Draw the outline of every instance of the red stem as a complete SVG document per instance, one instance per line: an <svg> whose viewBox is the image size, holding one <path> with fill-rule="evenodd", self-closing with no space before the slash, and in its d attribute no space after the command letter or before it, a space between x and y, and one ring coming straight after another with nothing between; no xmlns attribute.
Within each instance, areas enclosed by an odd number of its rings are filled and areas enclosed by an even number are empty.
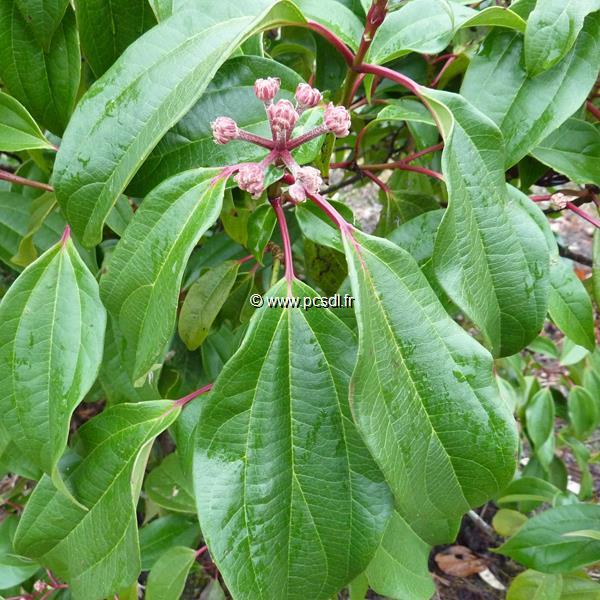
<svg viewBox="0 0 600 600"><path fill-rule="evenodd" d="M319 194L313 194L307 193L307 196L333 221L343 234L351 235L352 225L346 221L343 217L324 197Z"/></svg>
<svg viewBox="0 0 600 600"><path fill-rule="evenodd" d="M433 146L424 149L418 152L412 154L404 158L403 158L402 162L409 163L423 156L443 149L444 145L442 142Z"/></svg>
<svg viewBox="0 0 600 600"><path fill-rule="evenodd" d="M271 150L276 146L274 141L241 129L239 131L239 139L264 147Z"/></svg>
<svg viewBox="0 0 600 600"><path fill-rule="evenodd" d="M566 205L567 209L568 208L573 212L581 217L593 225L600 230L600 220L599 220L592 216L587 213L579 207L573 203L567 200Z"/></svg>
<svg viewBox="0 0 600 600"><path fill-rule="evenodd" d="M597 119L600 120L600 109L595 106L591 101L587 101L586 106L587 110Z"/></svg>
<svg viewBox="0 0 600 600"><path fill-rule="evenodd" d="M368 170L361 169L361 172L370 179L383 191L387 194L390 194L391 191L388 185L370 171Z"/></svg>
<svg viewBox="0 0 600 600"><path fill-rule="evenodd" d="M418 97L421 98L421 94L419 85L415 81L410 78L387 67L369 64L362 64L355 67L358 72L365 73L369 73L380 77L389 79L401 85Z"/></svg>
<svg viewBox="0 0 600 600"><path fill-rule="evenodd" d="M237 260L237 263L241 265L253 259L255 257L252 255L248 255L244 257Z"/></svg>
<svg viewBox="0 0 600 600"><path fill-rule="evenodd" d="M0 180L5 180L18 185L22 185L51 192L55 190L51 185L44 183L24 178L14 174L6 171L0 170Z"/></svg>
<svg viewBox="0 0 600 600"><path fill-rule="evenodd" d="M308 20L306 26L310 29L318 33L333 45L340 53L349 67L352 66L354 59L354 53L347 47L343 41L327 28L316 22Z"/></svg>
<svg viewBox="0 0 600 600"><path fill-rule="evenodd" d="M207 550L208 549L206 545L205 545L198 549L195 556L197 560L202 554L204 554Z"/></svg>
<svg viewBox="0 0 600 600"><path fill-rule="evenodd" d="M439 82L443 75L449 67L457 58L458 57L454 55L449 58L448 59L433 81L432 82L430 87L435 88L436 88Z"/></svg>
<svg viewBox="0 0 600 600"><path fill-rule="evenodd" d="M288 284L288 290L291 290L291 285L295 277L293 265L293 259L291 246L291 242L288 229L287 224L281 203L281 198L279 197L272 200L271 203L274 208L280 230L284 248L285 272L285 277Z"/></svg>
<svg viewBox="0 0 600 600"><path fill-rule="evenodd" d="M377 171L398 169L420 173L432 177L441 181L445 181L443 175L440 173L424 167L407 164L403 161L397 161L397 162L373 164L371 165L364 165L363 170Z"/></svg>
<svg viewBox="0 0 600 600"><path fill-rule="evenodd" d="M213 385L214 384L210 383L201 388L175 401L174 406L178 407L182 407L197 397L208 392L212 389Z"/></svg>
<svg viewBox="0 0 600 600"><path fill-rule="evenodd" d="M321 135L328 133L328 128L324 125L320 125L312 130L292 139L288 142L286 146L286 150L290 151L303 144Z"/></svg>
<svg viewBox="0 0 600 600"><path fill-rule="evenodd" d="M543 195L534 195L530 196L530 199L535 202L539 202L548 201L552 199L552 194L545 194Z"/></svg>

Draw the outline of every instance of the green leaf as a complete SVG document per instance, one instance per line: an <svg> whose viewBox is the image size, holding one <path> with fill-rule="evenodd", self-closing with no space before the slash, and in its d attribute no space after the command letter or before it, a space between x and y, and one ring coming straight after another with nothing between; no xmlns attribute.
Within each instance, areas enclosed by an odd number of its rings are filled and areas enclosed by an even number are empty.
<svg viewBox="0 0 600 600"><path fill-rule="evenodd" d="M566 574L562 576L563 580L562 594L560 600L597 600L600 596L600 584L583 573L575 573L571 574ZM531 600L531 598L526 599Z"/></svg>
<svg viewBox="0 0 600 600"><path fill-rule="evenodd" d="M53 35L48 52L38 43L14 0L0 0L0 76L8 92L23 104L37 122L58 135L62 133L68 122L74 106L79 85L81 65L78 38L74 12L68 8L62 21Z"/></svg>
<svg viewBox="0 0 600 600"><path fill-rule="evenodd" d="M226 261L203 274L190 288L181 309L178 324L179 335L189 350L195 350L200 346L209 334L211 326L228 297L235 282L240 265L239 261Z"/></svg>
<svg viewBox="0 0 600 600"><path fill-rule="evenodd" d="M516 223L511 217L503 168L503 143L501 134L491 121L457 94L423 89L424 94L441 122L445 138L442 165L449 196L449 204L438 230L433 258L435 274L446 293L475 323L489 342L496 356L508 356L518 352L537 336L543 325L547 309L549 256L546 245L538 227L529 220Z"/></svg>
<svg viewBox="0 0 600 600"><path fill-rule="evenodd" d="M146 0L75 0L74 3L83 53L95 76L99 77L107 71L123 52L126 48L145 32L156 24L156 19L150 6Z"/></svg>
<svg viewBox="0 0 600 600"><path fill-rule="evenodd" d="M18 7L25 21L33 33L34 37L46 52L49 51L52 38L62 20L70 0L15 0Z"/></svg>
<svg viewBox="0 0 600 600"><path fill-rule="evenodd" d="M585 388L578 386L574 386L569 390L568 405L569 418L575 434L578 438L583 440L593 433L596 428L600 423L600 401L592 397Z"/></svg>
<svg viewBox="0 0 600 600"><path fill-rule="evenodd" d="M481 51L473 58L463 80L461 92L468 100L493 120L503 133L506 144L506 168L514 165L568 119L585 100L596 80L600 65L600 13L588 17L575 45L563 59L551 69L535 77L529 76L525 70L523 56L523 37L518 33L493 31L484 41Z"/></svg>
<svg viewBox="0 0 600 600"><path fill-rule="evenodd" d="M135 195L144 195L163 180L184 170L202 166L221 166L263 159L267 150L240 140L222 146L214 143L211 124L218 116L227 116L234 119L240 127L259 135L271 137L264 105L256 99L253 87L256 78L277 77L281 80L281 90L278 97L292 101L297 86L302 80L294 71L273 60L251 56L233 57L221 66L198 101L176 125L170 129L148 157L135 176L128 190Z"/></svg>
<svg viewBox="0 0 600 600"><path fill-rule="evenodd" d="M219 579L211 579L211 580L207 587L203 591L201 595L199 600L226 600L226 596L218 580Z"/></svg>
<svg viewBox="0 0 600 600"><path fill-rule="evenodd" d="M256 260L262 263L263 254L266 246L271 239L276 223L276 216L274 211L269 203L265 203L256 208L249 217L247 226L248 232L248 248L252 253Z"/></svg>
<svg viewBox="0 0 600 600"><path fill-rule="evenodd" d="M390 13L376 34L367 57L368 62L383 64L411 52L418 52L422 54L436 54L448 46L455 34L461 27L482 26L496 26L514 29L521 32L525 31L525 21L511 10L498 7L491 7L479 12L455 2L444 0L413 0L396 11Z"/></svg>
<svg viewBox="0 0 600 600"><path fill-rule="evenodd" d="M412 257L391 242L354 231L351 238L344 237L353 295L356 301L359 336L358 361L352 377L350 400L357 425L394 493L398 510L420 537L429 542L452 539L460 516L472 506L479 506L509 482L515 469L514 456L516 440L514 421L501 398L493 377L491 356L448 316Z"/></svg>
<svg viewBox="0 0 600 600"><path fill-rule="evenodd" d="M501 508L493 517L492 522L494 529L498 534L504 537L508 537L512 535L528 520L526 516L520 512L515 510Z"/></svg>
<svg viewBox="0 0 600 600"><path fill-rule="evenodd" d="M521 477L513 481L503 490L498 501L500 503L508 503L526 501L535 501L552 503L557 494L560 494L561 490L551 483L535 477Z"/></svg>
<svg viewBox="0 0 600 600"><path fill-rule="evenodd" d="M339 232L324 213L315 205L311 202L305 202L297 205L295 209L295 215L304 236L315 243L331 248L340 252L344 251L343 244ZM354 223L354 216L352 210L348 205L336 200L332 200L330 204L349 222Z"/></svg>
<svg viewBox="0 0 600 600"><path fill-rule="evenodd" d="M19 244L17 253L11 258L11 262L19 266L25 267L34 261L38 255L34 242L34 236L42 227L45 221L56 207L56 199L53 192L47 192L32 200L31 205L31 212L26 232Z"/></svg>
<svg viewBox="0 0 600 600"><path fill-rule="evenodd" d="M7 589L18 585L32 576L40 569L40 565L22 557L15 555L13 547L13 540L19 519L15 516L8 516L0 522L0 590Z"/></svg>
<svg viewBox="0 0 600 600"><path fill-rule="evenodd" d="M45 138L37 124L28 112L18 101L7 94L0 92L0 149L4 151L13 152L22 150L52 148L52 144Z"/></svg>
<svg viewBox="0 0 600 600"><path fill-rule="evenodd" d="M0 320L3 324L0 335L0 377L1 385L0 404L4 426L23 454L52 478L55 484L64 490L57 464L66 447L71 415L91 387L97 376L102 354L106 314L99 298L97 282L78 254L70 238L65 237L25 270L10 288L0 304Z"/></svg>
<svg viewBox="0 0 600 600"><path fill-rule="evenodd" d="M154 565L148 576L145 598L148 600L173 600L179 598L184 588L186 579L190 570L196 559L196 551L190 548L179 546L175 546L166 551Z"/></svg>
<svg viewBox="0 0 600 600"><path fill-rule="evenodd" d="M182 515L168 515L154 520L140 529L139 536L142 570L149 571L159 557L164 553L165 549L174 546L195 546L200 536L200 530L196 520Z"/></svg>
<svg viewBox="0 0 600 600"><path fill-rule="evenodd" d="M210 181L218 174L217 170L198 169L180 174L164 182L147 197L137 211L115 250L107 267L100 286L103 301L123 335L122 353L126 367L135 381L145 377L161 358L174 329L179 291L186 263L194 247L202 235L213 223L220 213L225 184L223 180L214 185Z"/></svg>
<svg viewBox="0 0 600 600"><path fill-rule="evenodd" d="M233 597L260 599L327 599L366 568L378 545L392 508L389 492L351 420L347 398L349 377L355 360L354 334L328 309L313 310L270 308L266 304L254 314L240 349L226 365L203 405L198 423L194 465L194 486L202 531L214 559ZM315 293L298 281L294 281L289 292L298 298ZM269 297L286 297L287 283L281 280L269 293Z"/></svg>
<svg viewBox="0 0 600 600"><path fill-rule="evenodd" d="M524 41L525 47L525 63L527 70L531 76L535 76L549 69L559 62L572 48L583 26L585 17L591 12L600 10L600 2L596 0L538 0L534 9L528 18Z"/></svg>
<svg viewBox="0 0 600 600"><path fill-rule="evenodd" d="M84 245L93 246L101 240L103 224L113 205L149 153L162 137L197 101L220 66L244 39L261 30L287 22L303 20L291 3L272 0L248 0L242 3L232 0L221 0L217 2L203 2L201 6L182 10L146 33L129 47L103 77L92 86L80 102L66 132L56 161L53 178L59 202L67 219Z"/></svg>
<svg viewBox="0 0 600 600"><path fill-rule="evenodd" d="M575 343L593 352L595 345L593 308L591 300L584 286L575 273L570 262L562 258L552 264L550 271L550 290L548 311L550 316L559 329Z"/></svg>
<svg viewBox="0 0 600 600"><path fill-rule="evenodd" d="M296 0L295 4L298 6L306 18L319 23L324 26L335 34L347 45L353 50L357 50L361 40L364 28L364 25L358 17L348 8L336 0Z"/></svg>
<svg viewBox="0 0 600 600"><path fill-rule="evenodd" d="M600 530L594 530L588 529L586 530L580 530L562 534L566 537L582 537L592 539L600 542Z"/></svg>
<svg viewBox="0 0 600 600"><path fill-rule="evenodd" d="M182 469L180 459L177 453L167 455L158 467L154 468L148 475L145 481L145 490L150 500L162 507L172 511L195 514L196 511L191 482L187 478Z"/></svg>
<svg viewBox="0 0 600 600"><path fill-rule="evenodd" d="M600 561L600 541L579 537L566 537L564 534L579 530L596 528L600 520L600 505L572 504L548 510L529 519L517 533L496 551L502 554L508 556L530 568L546 573L565 573L590 564Z"/></svg>
<svg viewBox="0 0 600 600"><path fill-rule="evenodd" d="M79 460L69 468L68 484L83 507L77 505L56 490L47 475L38 483L27 504L18 527L15 539L15 549L52 570L55 575L68 583L74 599L101 600L135 581L140 571L140 560L135 505L140 488L131 482L137 461L143 467L149 446L157 435L172 423L179 412L171 401L152 401L138 404L122 404L105 410L79 429L76 449Z"/></svg>
<svg viewBox="0 0 600 600"><path fill-rule="evenodd" d="M0 259L11 268L21 270L11 260L13 256L17 254L21 240L27 234L28 224L30 220L33 206L33 199L14 192L0 191ZM43 224L39 231L33 235L33 240L37 251L43 251L55 244L65 226L64 221L58 213L53 213Z"/></svg>
<svg viewBox="0 0 600 600"><path fill-rule="evenodd" d="M597 305L600 306L600 230L596 230L593 239L593 258L592 277L593 293Z"/></svg>
<svg viewBox="0 0 600 600"><path fill-rule="evenodd" d="M419 538L400 515L395 510L389 521L378 549L366 572L369 584L376 593L395 600L429 600L436 590L428 570L428 560L431 547Z"/></svg>
<svg viewBox="0 0 600 600"><path fill-rule="evenodd" d="M528 570L519 574L512 582L507 592L506 600L561 600L562 580L562 576L558 574L554 575L546 574L531 570Z"/></svg>
<svg viewBox="0 0 600 600"><path fill-rule="evenodd" d="M538 450L547 440L553 436L555 411L553 397L551 392L548 388L544 388L535 394L526 406L525 413L527 425L527 431L535 449Z"/></svg>
<svg viewBox="0 0 600 600"><path fill-rule="evenodd" d="M600 186L600 173L598 167L600 160L600 130L589 122L576 118L570 118L560 127L540 143L531 153L536 159L557 171L566 175L573 181L581 184L592 183Z"/></svg>
<svg viewBox="0 0 600 600"><path fill-rule="evenodd" d="M348 586L348 600L365 600L368 592L369 586L368 580L365 574L363 573L350 582Z"/></svg>

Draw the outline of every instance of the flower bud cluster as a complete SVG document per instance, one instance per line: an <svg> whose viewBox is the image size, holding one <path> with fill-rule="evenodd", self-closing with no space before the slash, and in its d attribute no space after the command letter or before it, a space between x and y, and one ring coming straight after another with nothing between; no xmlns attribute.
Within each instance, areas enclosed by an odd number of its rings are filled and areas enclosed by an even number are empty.
<svg viewBox="0 0 600 600"><path fill-rule="evenodd" d="M295 177L295 182L289 189L289 196L296 202L303 202L309 194L317 194L322 184L320 172L312 167L301 167L294 162L290 151L319 136L329 132L338 137L346 137L349 133L351 124L350 115L346 108L329 103L324 111L323 124L293 139L293 132L302 112L315 107L323 101L321 91L305 83L300 83L295 90L295 105L285 99L274 101L281 88L281 81L274 77L256 79L254 86L254 93L259 100L264 103L272 135L272 141L239 128L236 122L228 117L219 117L211 124L215 143L226 144L234 140L241 140L259 145L270 150L266 158L259 163L245 163L228 168L230 173L238 171L234 178L239 188L257 197L264 191L265 167L273 163L285 164Z"/></svg>

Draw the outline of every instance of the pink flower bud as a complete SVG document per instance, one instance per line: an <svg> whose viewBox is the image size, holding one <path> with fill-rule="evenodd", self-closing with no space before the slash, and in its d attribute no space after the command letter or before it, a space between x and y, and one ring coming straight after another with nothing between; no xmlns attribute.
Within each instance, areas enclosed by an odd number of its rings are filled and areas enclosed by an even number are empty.
<svg viewBox="0 0 600 600"><path fill-rule="evenodd" d="M234 178L239 188L252 194L255 198L261 195L264 189L264 170L262 166L257 163L249 163L241 166L237 174Z"/></svg>
<svg viewBox="0 0 600 600"><path fill-rule="evenodd" d="M350 114L344 106L335 106L330 102L324 113L324 123L327 128L331 132L337 137L346 137L349 133L351 122Z"/></svg>
<svg viewBox="0 0 600 600"><path fill-rule="evenodd" d="M308 193L313 194L318 193L323 182L318 169L309 166L298 168L295 174L296 181L301 183L304 188Z"/></svg>
<svg viewBox="0 0 600 600"><path fill-rule="evenodd" d="M290 136L300 116L290 101L286 100L280 100L276 103L272 104L267 108L267 112L271 127L275 135L276 139L288 139Z"/></svg>
<svg viewBox="0 0 600 600"><path fill-rule="evenodd" d="M296 89L295 96L299 106L303 108L314 108L322 99L322 93L317 89L312 87L308 84L304 83L300 83Z"/></svg>
<svg viewBox="0 0 600 600"><path fill-rule="evenodd" d="M277 94L280 88L280 79L278 78L270 77L265 79L256 79L254 86L254 91L257 98L264 102L271 102Z"/></svg>
<svg viewBox="0 0 600 600"><path fill-rule="evenodd" d="M214 141L218 144L226 144L229 142L238 138L239 134L238 126L234 120L228 117L218 117L215 121L211 123Z"/></svg>
<svg viewBox="0 0 600 600"><path fill-rule="evenodd" d="M302 184L298 181L297 181L287 189L290 196L294 202L298 203L306 201L306 191Z"/></svg>

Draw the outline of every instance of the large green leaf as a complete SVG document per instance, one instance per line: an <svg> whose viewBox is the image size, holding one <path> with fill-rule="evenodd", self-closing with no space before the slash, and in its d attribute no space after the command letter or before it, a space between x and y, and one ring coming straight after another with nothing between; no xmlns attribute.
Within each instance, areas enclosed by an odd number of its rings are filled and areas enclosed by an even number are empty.
<svg viewBox="0 0 600 600"><path fill-rule="evenodd" d="M543 325L547 309L549 256L546 246L537 226L528 221L518 227L511 218L503 167L504 157L502 136L493 122L457 94L432 90L423 90L433 110L439 118L445 138L442 166L448 191L449 204L438 230L433 258L433 264L436 275L445 292L476 324L490 344L495 355L508 356L518 352L537 336Z"/></svg>
<svg viewBox="0 0 600 600"><path fill-rule="evenodd" d="M348 383L355 358L355 339L350 330L327 309L270 308L265 305L254 315L240 349L224 367L212 391L201 406L194 461L194 487L203 535L232 595L241 600L326 599L366 568L378 545L392 508L389 491L353 424L347 402ZM295 280L289 292L296 297L313 296L313 290ZM287 283L281 280L269 293L269 297L286 297Z"/></svg>
<svg viewBox="0 0 600 600"><path fill-rule="evenodd" d="M149 570L161 556L167 548L174 546L194 546L200 537L200 530L196 518L192 519L188 516L170 514L158 518L141 528L139 534L142 570Z"/></svg>
<svg viewBox="0 0 600 600"><path fill-rule="evenodd" d="M262 29L288 21L298 21L303 19L291 3L272 0L248 0L241 3L235 0L202 0L159 24L133 43L109 70L87 92L70 122L58 154L53 177L58 199L67 219L85 245L94 245L101 240L102 226L112 206L147 156L164 134L188 111L201 95L219 67L245 38Z"/></svg>
<svg viewBox="0 0 600 600"><path fill-rule="evenodd" d="M523 37L517 33L496 31L487 36L479 53L472 60L463 80L461 92L467 99L488 116L498 125L505 138L507 151L505 165L512 166L569 118L585 100L596 80L600 66L600 13L588 17L575 45L567 55L552 68L535 77L529 76L525 69L523 57Z"/></svg>
<svg viewBox="0 0 600 600"><path fill-rule="evenodd" d="M378 594L394 600L429 600L436 589L428 570L428 560L431 547L420 539L395 510L389 521L379 547L373 559L367 568L366 573L370 587Z"/></svg>
<svg viewBox="0 0 600 600"><path fill-rule="evenodd" d="M11 259L17 254L21 240L27 233L33 202L31 198L14 192L0 191L0 260L12 268L18 268ZM64 227L64 220L56 213L45 221L43 227L32 237L37 250L45 250L55 243Z"/></svg>
<svg viewBox="0 0 600 600"><path fill-rule="evenodd" d="M179 291L187 260L201 236L214 222L220 213L225 184L223 180L214 185L210 182L219 172L215 169L199 169L182 173L164 182L149 195L135 214L114 252L101 281L101 295L106 307L123 335L121 351L126 367L135 381L147 375L161 359L174 328Z"/></svg>
<svg viewBox="0 0 600 600"><path fill-rule="evenodd" d="M0 523L0 590L10 588L19 584L33 576L40 567L37 563L16 555L13 548L13 539L18 523L18 518L13 515L8 515Z"/></svg>
<svg viewBox="0 0 600 600"><path fill-rule="evenodd" d="M564 124L551 134L530 152L537 160L566 175L573 181L581 184L592 183L600 186L600 170L598 166L600 162L600 130L589 122L574 118L570 118Z"/></svg>
<svg viewBox="0 0 600 600"><path fill-rule="evenodd" d="M50 143L43 135L38 126L28 112L18 101L7 94L0 92L0 150L14 152L29 149L40 149L52 147Z"/></svg>
<svg viewBox="0 0 600 600"><path fill-rule="evenodd" d="M529 519L518 532L496 551L510 557L530 568L546 573L565 573L590 564L600 561L600 541L587 537L567 534L587 529L597 529L600 522L600 505L573 504L550 509Z"/></svg>
<svg viewBox="0 0 600 600"><path fill-rule="evenodd" d="M354 231L353 238L344 237L359 328L359 348L358 361L352 377L350 400L358 426L395 495L398 510L420 537L431 543L454 538L459 517L472 506L480 505L510 482L515 466L516 433L513 419L500 396L493 377L491 355L448 316L414 260L407 252L388 241Z"/></svg>
<svg viewBox="0 0 600 600"><path fill-rule="evenodd" d="M136 580L140 570L140 559L135 505L139 491L139 484L134 483L134 472L137 461L143 467L149 445L155 437L173 422L179 412L171 401L152 401L138 404L122 404L104 411L84 425L79 431L76 448L78 461L71 464L68 479L71 488L82 506L77 505L56 490L47 475L38 483L25 508L15 538L15 549L22 554L35 559L69 584L73 600L100 600L109 596Z"/></svg>
<svg viewBox="0 0 600 600"><path fill-rule="evenodd" d="M195 514L195 504L193 496L191 482L183 471L180 458L177 453L171 453L156 467L146 477L144 488L148 496L154 503L171 511Z"/></svg>
<svg viewBox="0 0 600 600"><path fill-rule="evenodd" d="M585 17L591 12L600 10L600 0L538 0L534 9L529 16L525 33L525 64L528 71L533 77L557 64L572 48L583 26Z"/></svg>
<svg viewBox="0 0 600 600"><path fill-rule="evenodd" d="M151 153L136 175L128 189L133 194L142 195L166 178L186 169L202 166L224 166L239 162L259 160L267 154L265 149L240 140L224 145L214 144L211 124L218 116L227 116L234 119L240 126L256 134L270 137L270 131L264 106L254 95L253 85L257 78L278 77L281 81L280 98L293 100L295 90L301 79L295 72L273 60L252 56L241 56L230 59L218 71L197 103L163 138Z"/></svg>
<svg viewBox="0 0 600 600"><path fill-rule="evenodd" d="M494 26L505 27L523 32L526 24L522 18L507 8L491 7L479 12L450 0L414 0L405 4L398 10L390 13L376 34L367 57L369 62L380 64L385 63L410 52L417 52L425 54L435 54L441 51L449 44L457 30L462 27L481 26Z"/></svg>
<svg viewBox="0 0 600 600"><path fill-rule="evenodd" d="M61 134L67 124L74 106L79 83L81 66L78 37L74 13L69 8L53 36L47 53L37 41L14 0L0 0L0 77L8 92L22 103L38 122L56 134Z"/></svg>
<svg viewBox="0 0 600 600"><path fill-rule="evenodd" d="M575 343L593 352L595 345L594 319L591 299L584 286L575 273L569 260L559 259L553 262L550 272L551 291L549 297L549 312L550 316L557 326L562 331Z"/></svg>
<svg viewBox="0 0 600 600"><path fill-rule="evenodd" d="M10 288L0 304L0 321L2 325L0 336L0 409L3 414L3 425L24 455L52 477L56 485L61 486L61 478L57 468L58 462L66 447L71 415L95 381L101 360L106 318L105 310L100 301L97 282L76 251L69 237L58 243L27 268Z"/></svg>
<svg viewBox="0 0 600 600"><path fill-rule="evenodd" d="M196 558L196 551L190 548L181 546L175 546L166 551L156 562L149 574L147 584L145 595L145 600L173 600L179 598L184 588L187 576Z"/></svg>
<svg viewBox="0 0 600 600"><path fill-rule="evenodd" d="M35 38L46 52L49 50L53 35L60 24L67 8L70 0L15 0L16 3L25 21L32 31Z"/></svg>
<svg viewBox="0 0 600 600"><path fill-rule="evenodd" d="M100 77L117 59L127 47L146 31L156 24L156 18L147 0L74 0L82 49L84 55L96 77Z"/></svg>

